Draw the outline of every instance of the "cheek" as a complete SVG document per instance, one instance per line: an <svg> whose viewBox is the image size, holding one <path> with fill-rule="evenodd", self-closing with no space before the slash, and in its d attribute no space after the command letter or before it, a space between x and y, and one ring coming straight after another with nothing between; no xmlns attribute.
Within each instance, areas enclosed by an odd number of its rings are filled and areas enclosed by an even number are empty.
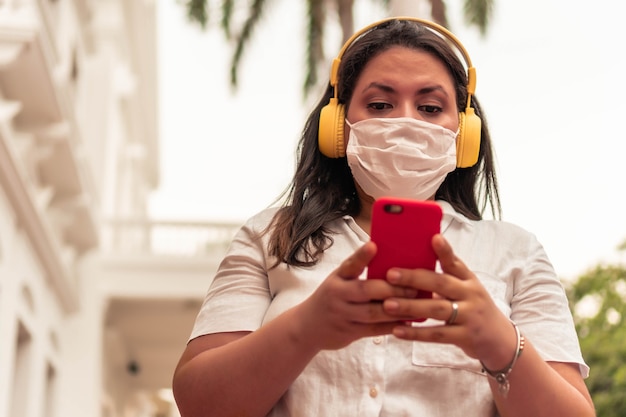
<svg viewBox="0 0 626 417"><path fill-rule="evenodd" d="M444 127L450 130L455 132L458 131L460 119L459 118L460 114L459 113L455 113L455 115L450 117L450 118L449 122L444 125Z"/></svg>

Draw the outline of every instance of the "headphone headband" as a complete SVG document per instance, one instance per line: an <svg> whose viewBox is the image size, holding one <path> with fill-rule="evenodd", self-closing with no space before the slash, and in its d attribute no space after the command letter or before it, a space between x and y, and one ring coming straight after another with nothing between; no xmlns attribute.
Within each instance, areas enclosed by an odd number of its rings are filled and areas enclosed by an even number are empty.
<svg viewBox="0 0 626 417"><path fill-rule="evenodd" d="M468 97L466 106L470 107L471 96L475 93L476 79L476 73L468 53L464 46L456 36L444 27L431 21L409 16L401 16L399 17L391 17L383 19L366 26L352 35L344 44L336 57L333 61L331 66L330 83L334 90L334 97L338 98L337 90L339 65L343 56L347 50L357 39L383 23L395 20L400 20L416 22L428 28L433 32L444 38L453 44L460 53L464 60L467 66L467 71L468 81L467 85Z"/></svg>

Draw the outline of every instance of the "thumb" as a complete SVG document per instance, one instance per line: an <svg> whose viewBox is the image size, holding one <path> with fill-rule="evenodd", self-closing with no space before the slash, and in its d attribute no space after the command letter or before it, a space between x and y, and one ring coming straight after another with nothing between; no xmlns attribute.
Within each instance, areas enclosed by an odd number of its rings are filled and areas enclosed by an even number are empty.
<svg viewBox="0 0 626 417"><path fill-rule="evenodd" d="M376 253L376 244L370 241L366 243L358 249L349 257L344 260L337 269L336 271L339 276L344 279L355 279L359 277Z"/></svg>
<svg viewBox="0 0 626 417"><path fill-rule="evenodd" d="M467 267L461 259L457 257L448 241L439 233L432 238L432 246L439 260L439 263L443 271L456 277L462 279L468 279L471 277L471 273Z"/></svg>

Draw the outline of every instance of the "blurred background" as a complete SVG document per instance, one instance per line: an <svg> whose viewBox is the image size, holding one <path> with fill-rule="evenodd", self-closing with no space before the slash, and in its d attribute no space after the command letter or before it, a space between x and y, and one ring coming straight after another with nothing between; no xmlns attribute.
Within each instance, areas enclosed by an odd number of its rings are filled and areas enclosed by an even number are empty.
<svg viewBox="0 0 626 417"><path fill-rule="evenodd" d="M592 369L588 383L601 416L625 416L626 298L626 197L624 159L626 136L621 123L626 107L624 10L611 0L529 0L521 3L501 0L308 0L241 1L175 0L0 0L0 417L177 417L170 388L172 374L204 295L233 234L247 218L275 202L292 177L296 143L308 113L328 83L329 64L349 34L372 21L392 15L407 15L436 20L450 29L462 40L477 70L477 96L486 112L496 151L504 218L538 235L570 295L584 353Z"/></svg>

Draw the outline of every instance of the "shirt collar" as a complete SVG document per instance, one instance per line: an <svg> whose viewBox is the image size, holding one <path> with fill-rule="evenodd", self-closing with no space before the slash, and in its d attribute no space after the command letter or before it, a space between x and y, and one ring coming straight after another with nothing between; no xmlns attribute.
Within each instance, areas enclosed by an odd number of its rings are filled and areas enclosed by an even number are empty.
<svg viewBox="0 0 626 417"><path fill-rule="evenodd" d="M442 200L436 200L437 203L442 207L443 211L443 215L441 232L443 233L450 225L454 220L462 224L469 226L471 225L471 220L466 217L462 214L454 210L452 205L446 201Z"/></svg>
<svg viewBox="0 0 626 417"><path fill-rule="evenodd" d="M455 211L452 205L446 201L442 200L435 200L442 207L443 213L441 228L442 233L450 226L453 221L456 221L462 224L469 226L472 224L471 220L460 213ZM343 218L346 222L346 224L362 238L367 237L367 234L358 225L352 216L348 215L344 215Z"/></svg>

